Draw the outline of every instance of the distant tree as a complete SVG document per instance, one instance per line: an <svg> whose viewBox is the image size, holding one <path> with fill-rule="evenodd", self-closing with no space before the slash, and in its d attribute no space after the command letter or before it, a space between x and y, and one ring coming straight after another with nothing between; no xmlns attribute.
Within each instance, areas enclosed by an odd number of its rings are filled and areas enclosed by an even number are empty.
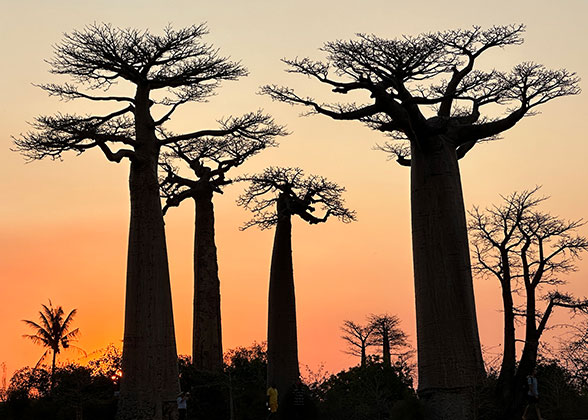
<svg viewBox="0 0 588 420"><path fill-rule="evenodd" d="M536 209L546 198L537 196L537 188L513 193L504 197L501 205L495 205L483 211L477 206L470 213L470 233L472 240L475 270L498 279L501 287L504 316L504 351L498 383L498 389L505 405L514 413L508 414L517 417L524 400L524 387L527 377L536 365L540 339L547 326L554 309L559 307L577 311L588 311L588 300L575 298L570 294L559 291L559 286L566 283L560 276L576 269L574 262L588 249L588 239L576 233L583 224L582 220L568 221ZM515 316L522 316L525 321L524 346L520 361L516 361L515 340ZM512 294L521 284L524 291L524 302L520 310ZM544 309L539 308L538 299L545 301ZM545 291L542 297L536 295L541 288Z"/></svg>
<svg viewBox="0 0 588 420"><path fill-rule="evenodd" d="M203 24L176 30L166 26L161 36L134 29L118 29L106 24L94 24L65 35L63 41L54 47L54 58L49 61L52 73L70 76L74 83L40 85L43 90L64 100L83 99L100 103L125 104L106 115L83 116L66 114L38 117L33 124L33 130L15 139L15 149L30 159L60 159L64 153L70 151L79 154L91 149L98 149L112 162L129 161L130 220L123 352L123 371L118 420L160 419L176 410L175 399L179 391L178 372L166 244L158 178L159 155L162 147L205 137L227 136L242 129L240 123L211 130L207 129L179 135L170 134L162 127L179 107L189 102L201 102L211 95L223 80L234 80L247 74L243 66L219 55L217 50L200 40L208 31ZM104 94L110 87L124 81L129 88L129 95Z"/></svg>
<svg viewBox="0 0 588 420"><path fill-rule="evenodd" d="M370 323L364 326L349 320L345 320L341 329L344 334L340 337L347 342L348 346L347 353L356 356L360 356L360 366L365 368L367 357L367 348L370 346L375 345L375 342L371 340L374 330L374 326Z"/></svg>
<svg viewBox="0 0 588 420"><path fill-rule="evenodd" d="M292 224L291 220L294 215L311 224L324 223L331 215L346 223L355 220L355 213L345 207L341 195L345 188L313 174L306 178L300 168L283 168L271 167L259 174L242 178L250 183L245 192L239 197L238 204L251 210L254 214L253 219L246 223L243 229L258 225L262 230L276 226L271 262L268 307L268 359L267 384L277 387L280 402L299 377L296 316L291 237ZM319 210L322 214L316 215Z"/></svg>
<svg viewBox="0 0 588 420"><path fill-rule="evenodd" d="M550 70L531 62L519 64L510 72L474 70L478 58L489 50L522 43L523 24L483 28L477 27L410 36L390 40L360 33L356 39L327 42L322 49L327 55L327 61L314 61L307 58L283 60L291 73L298 73L316 80L338 94L363 94L364 102L359 104L354 102L327 104L297 93L293 89L273 85L263 86L262 91L278 101L308 107L310 114L321 114L337 120L357 120L396 139L408 141L409 145L386 143L381 148L396 157L399 164L411 167L411 208L416 305L419 378L419 394L426 399L432 413L454 419L467 419L471 417L476 386L484 373L477 326L463 197L458 161L480 141L493 138L513 127L526 115L532 115L537 107L555 98L579 93L578 78L567 70ZM498 105L506 108L506 115L496 118L482 116L482 108L496 110Z"/></svg>
<svg viewBox="0 0 588 420"><path fill-rule="evenodd" d="M194 299L192 361L198 369L213 371L222 371L223 362L221 322L220 289L214 227L215 220L213 202L214 193L222 193L224 187L233 181L227 177L228 172L267 147L276 146L274 137L286 134L284 128L274 123L270 115L264 115L259 111L236 118L232 117L219 121L223 129L236 128L224 137L205 136L194 140L181 141L170 146L171 151L168 155L168 160L162 163L165 174L162 184L163 196L167 199L163 212L189 198L195 201L194 262ZM173 164L178 159L188 165L195 178L182 177Z"/></svg>
<svg viewBox="0 0 588 420"><path fill-rule="evenodd" d="M385 367L391 367L391 349L401 347L407 346L406 335L399 327L400 321L398 317L394 315L384 314L372 314L369 318L369 324L373 332L371 339L371 344L380 346L382 350L382 361Z"/></svg>
<svg viewBox="0 0 588 420"><path fill-rule="evenodd" d="M62 349L70 348L71 342L76 340L80 333L78 328L71 329L74 318L78 309L74 309L66 316L61 306L54 308L49 299L49 306L42 304L42 309L39 313L39 323L27 319L22 321L34 330L34 334L23 335L23 337L31 340L36 344L41 345L47 349L41 357L37 365L42 362L49 352L52 352L52 356L50 380L50 389L53 389L57 353L58 355Z"/></svg>

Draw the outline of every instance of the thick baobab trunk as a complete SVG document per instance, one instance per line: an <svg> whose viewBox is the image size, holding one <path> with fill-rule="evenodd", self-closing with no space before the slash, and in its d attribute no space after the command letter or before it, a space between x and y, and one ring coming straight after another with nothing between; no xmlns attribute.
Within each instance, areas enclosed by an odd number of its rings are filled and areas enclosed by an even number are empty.
<svg viewBox="0 0 588 420"><path fill-rule="evenodd" d="M267 339L268 351L268 363L267 374L268 386L274 386L278 391L279 403L283 402L283 398L294 384L299 376L295 298L292 257L291 234L291 215L285 210L286 204L280 197L277 204L278 218L275 234L272 256L270 274L268 314L268 335Z"/></svg>
<svg viewBox="0 0 588 420"><path fill-rule="evenodd" d="M366 348L365 344L362 343L361 350L361 358L360 367L363 368L366 366L367 357L366 352Z"/></svg>
<svg viewBox="0 0 588 420"><path fill-rule="evenodd" d="M437 137L428 139L426 151L413 142L411 165L411 208L417 327L418 354L419 394L427 406L427 419L470 420L473 416L473 404L475 389L484 374L476 317L464 205L459 170L454 146L447 143L447 139Z"/></svg>
<svg viewBox="0 0 588 420"><path fill-rule="evenodd" d="M193 364L197 369L209 371L221 371L223 362L221 326L220 285L218 275L217 253L214 235L214 210L212 200L212 190L209 194L203 194L195 199L196 214L195 219L194 258L194 298L193 329L193 347L192 352Z"/></svg>
<svg viewBox="0 0 588 420"><path fill-rule="evenodd" d="M131 163L129 184L131 207L128 251L125 320L120 397L117 415L117 420L150 420L171 419L177 413L176 398L179 391L178 366L174 330L170 284L164 227L159 192L157 173L159 147L153 131L149 129L148 92L138 90L136 105L136 125L137 137L136 156Z"/></svg>

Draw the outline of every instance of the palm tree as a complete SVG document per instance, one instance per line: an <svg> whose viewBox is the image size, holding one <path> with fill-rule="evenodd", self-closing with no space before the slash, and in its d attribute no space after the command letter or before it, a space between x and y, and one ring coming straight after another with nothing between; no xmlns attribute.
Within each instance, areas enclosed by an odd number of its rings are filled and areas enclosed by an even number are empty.
<svg viewBox="0 0 588 420"><path fill-rule="evenodd" d="M52 359L50 383L50 389L53 389L54 375L57 355L61 350L70 347L70 343L80 335L79 328L70 331L70 328L78 309L73 309L64 319L64 309L60 306L54 308L49 299L49 306L42 304L43 309L39 313L39 323L28 320L22 320L35 331L35 334L22 335L30 339L34 342L41 345L47 349L40 359L36 366L38 366L51 350L52 352Z"/></svg>

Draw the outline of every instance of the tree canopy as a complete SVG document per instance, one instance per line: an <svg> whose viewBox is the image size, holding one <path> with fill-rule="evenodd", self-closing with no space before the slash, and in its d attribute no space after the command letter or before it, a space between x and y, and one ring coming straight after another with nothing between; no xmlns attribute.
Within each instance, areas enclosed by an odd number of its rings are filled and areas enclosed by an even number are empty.
<svg viewBox="0 0 588 420"><path fill-rule="evenodd" d="M330 215L335 216L345 223L355 220L355 212L346 208L340 194L346 189L317 175L311 175L305 178L303 170L299 168L287 168L271 167L266 169L262 173L250 176L245 176L239 179L251 182L248 187L238 200L239 205L249 209L254 213L254 217L241 228L246 229L252 226L258 226L262 229L266 229L275 225L278 220L278 213L271 209L277 202L281 193L288 199L288 212L299 216L310 224L325 222ZM323 215L317 216L315 211L321 211Z"/></svg>
<svg viewBox="0 0 588 420"><path fill-rule="evenodd" d="M144 95L151 91L164 92L158 99L148 98L148 107L158 109L158 116L146 118L149 125L160 133L160 144L172 144L179 141L211 136L223 136L234 133L243 128L240 120L235 124L222 126L217 130L204 130L178 135L166 135L161 126L168 121L179 106L188 102L203 101L213 93L223 80L234 80L248 74L243 66L220 55L215 48L199 41L207 32L206 25L195 25L177 30L168 27L164 28L163 35L154 35L149 30L119 29L107 24L91 24L80 30L65 34L63 41L55 46L54 58L48 61L51 67L51 73L71 76L73 83L37 85L50 94L64 100L82 99L99 102L124 103L123 107L106 115L83 116L64 114L37 117L32 124L34 130L15 138L15 149L30 159L61 158L64 151L71 150L80 153L92 148L100 148L109 161L120 162L123 158L133 159L136 153L136 132L135 121L138 103L145 100ZM126 81L138 87L144 93L125 96L103 94L120 81Z"/></svg>
<svg viewBox="0 0 588 420"><path fill-rule="evenodd" d="M308 58L284 59L288 72L305 75L327 86L335 93L344 95L353 92L367 93L370 99L362 102L322 103L309 96L300 95L290 88L276 85L265 85L261 91L279 101L306 106L311 114L322 114L338 120L357 120L396 139L410 140L425 149L429 146L425 139L434 135L446 135L452 139L458 157L462 157L480 140L492 138L509 129L526 115L531 115L536 107L556 97L579 94L578 76L564 69L552 70L533 62L524 62L515 66L508 72L497 70L480 70L475 68L478 58L490 49L523 44L524 25L515 24L484 29L476 25L471 28L427 33L393 39L385 39L371 34L358 34L356 39L326 42L321 49L326 55L326 61L316 61ZM395 155L400 164L411 165L407 147L387 142L382 148ZM502 107L504 114L496 118L490 111L484 114L493 105Z"/></svg>

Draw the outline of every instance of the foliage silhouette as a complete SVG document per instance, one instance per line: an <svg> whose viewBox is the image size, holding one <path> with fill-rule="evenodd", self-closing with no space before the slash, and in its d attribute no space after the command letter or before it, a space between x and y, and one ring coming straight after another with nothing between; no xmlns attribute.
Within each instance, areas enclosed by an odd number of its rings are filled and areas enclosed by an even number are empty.
<svg viewBox="0 0 588 420"><path fill-rule="evenodd" d="M102 375L93 375L90 368L74 365L56 368L54 390L49 394L50 373L42 368L34 368L26 367L16 372L11 379L8 391L8 400L0 409L0 417L7 420L36 420L40 419L55 420L77 419L94 420L114 419L116 408L116 400L114 396L114 386L109 377Z"/></svg>
<svg viewBox="0 0 588 420"><path fill-rule="evenodd" d="M266 347L264 343L260 344L255 343L249 347L241 347L227 351L224 356L224 372L214 372L197 370L188 357L180 357L180 379L182 390L191 392L188 402L188 419L194 419L205 418L210 419L227 420L231 418L235 420L255 420L265 418L267 414L265 403L267 360Z"/></svg>
<svg viewBox="0 0 588 420"><path fill-rule="evenodd" d="M337 419L354 420L393 419L404 420L415 420L420 419L422 415L412 387L412 379L410 373L404 366L398 365L387 367L368 357L365 367L353 367L330 377L317 388L316 393L319 401L319 418L323 420Z"/></svg>
<svg viewBox="0 0 588 420"><path fill-rule="evenodd" d="M87 366L90 369L93 376L103 376L111 379L114 384L116 389L118 389L119 383L122 376L122 350L111 343L101 351L101 355L92 359L93 360L88 361Z"/></svg>
<svg viewBox="0 0 588 420"><path fill-rule="evenodd" d="M563 341L557 358L565 369L570 375L576 389L581 389L588 390L588 324L584 316L583 322L578 326L569 326L574 330L571 336L562 336Z"/></svg>

